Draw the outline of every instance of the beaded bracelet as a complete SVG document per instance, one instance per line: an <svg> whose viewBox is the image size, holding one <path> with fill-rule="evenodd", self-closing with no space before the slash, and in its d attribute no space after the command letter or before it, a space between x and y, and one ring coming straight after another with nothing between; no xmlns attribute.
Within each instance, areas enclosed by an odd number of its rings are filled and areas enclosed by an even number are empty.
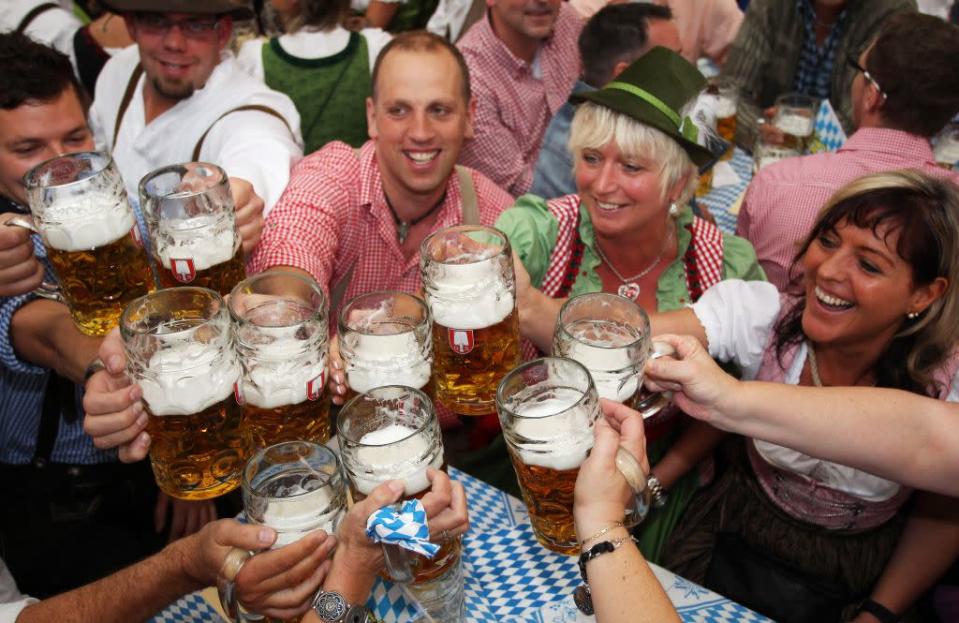
<svg viewBox="0 0 959 623"><path fill-rule="evenodd" d="M581 612L587 615L592 615L594 611L586 570L586 563L603 554L613 552L624 543L632 539L635 543L635 538L631 536L621 538L609 541L601 541L586 551L582 552L579 557L578 564L583 583L574 592L574 601Z"/></svg>

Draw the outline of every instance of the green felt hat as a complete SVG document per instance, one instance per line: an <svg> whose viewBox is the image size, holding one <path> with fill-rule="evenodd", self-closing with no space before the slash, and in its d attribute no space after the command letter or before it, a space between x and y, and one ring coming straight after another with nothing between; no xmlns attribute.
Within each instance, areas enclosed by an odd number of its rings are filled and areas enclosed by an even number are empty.
<svg viewBox="0 0 959 623"><path fill-rule="evenodd" d="M107 7L110 11L118 13L137 12L172 13L203 14L229 14L235 19L250 19L255 16L248 0L101 0L101 4Z"/></svg>
<svg viewBox="0 0 959 623"><path fill-rule="evenodd" d="M640 123L654 127L676 140L699 168L716 160L710 151L697 143L698 129L688 116L682 117L679 110L698 95L706 85L706 80L695 67L678 54L664 47L655 47L635 61L612 81L599 90L574 94L570 99L573 104L589 101L630 117Z"/></svg>

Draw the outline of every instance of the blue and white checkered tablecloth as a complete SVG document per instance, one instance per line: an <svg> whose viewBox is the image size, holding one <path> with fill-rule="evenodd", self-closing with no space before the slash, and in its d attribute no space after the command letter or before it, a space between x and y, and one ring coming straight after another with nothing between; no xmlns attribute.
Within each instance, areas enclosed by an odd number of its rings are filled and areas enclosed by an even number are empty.
<svg viewBox="0 0 959 623"><path fill-rule="evenodd" d="M596 620L579 613L572 600L572 593L580 580L575 558L556 554L543 548L533 536L525 506L515 498L451 467L449 475L464 485L468 499L472 528L464 540L466 623L588 623ZM685 623L771 623L768 619L653 564L653 569ZM415 608L405 598L400 587L378 579L368 604L372 611L386 623L412 623L418 620ZM153 619L153 623L222 623L216 611L197 593L176 602Z"/></svg>
<svg viewBox="0 0 959 623"><path fill-rule="evenodd" d="M730 209L745 191L753 175L753 160L749 154L737 147L734 151L733 158L728 161L739 178L739 183L718 187L714 186L706 196L697 198L697 202L705 204L715 218L718 228L727 233L735 233L737 215L730 213Z"/></svg>

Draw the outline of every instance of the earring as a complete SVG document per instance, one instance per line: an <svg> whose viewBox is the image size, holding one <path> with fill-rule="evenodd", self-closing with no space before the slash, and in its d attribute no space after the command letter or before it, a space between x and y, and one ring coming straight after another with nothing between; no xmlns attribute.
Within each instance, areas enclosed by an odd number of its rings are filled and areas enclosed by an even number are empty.
<svg viewBox="0 0 959 623"><path fill-rule="evenodd" d="M906 314L907 318L911 320L913 320L917 318L920 314L919 312L914 311Z"/></svg>
<svg viewBox="0 0 959 623"><path fill-rule="evenodd" d="M679 215L679 207L674 200L670 205L668 212L671 217L675 217Z"/></svg>

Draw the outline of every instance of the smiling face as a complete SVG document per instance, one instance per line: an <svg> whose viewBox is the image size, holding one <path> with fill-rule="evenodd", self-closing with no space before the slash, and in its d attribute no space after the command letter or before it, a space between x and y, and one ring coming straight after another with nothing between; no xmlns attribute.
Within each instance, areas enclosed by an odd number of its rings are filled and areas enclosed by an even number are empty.
<svg viewBox="0 0 959 623"><path fill-rule="evenodd" d="M94 150L94 142L87 124L83 107L74 89L69 87L53 100L48 102L28 102L10 110L0 109L0 193L26 207L27 200L23 177L33 167L49 159L68 153Z"/></svg>
<svg viewBox="0 0 959 623"><path fill-rule="evenodd" d="M150 86L156 94L167 100L176 101L190 97L195 90L203 87L219 62L221 52L230 38L232 23L229 17L173 13L168 14L144 13L127 17L127 26L139 49L141 62Z"/></svg>
<svg viewBox="0 0 959 623"><path fill-rule="evenodd" d="M472 137L473 107L464 97L463 76L457 62L446 49L438 48L429 50L392 49L380 62L374 98L367 99L367 112L370 137L376 142L376 152L385 190L392 201L409 200L422 202L427 209L444 191L465 139Z"/></svg>
<svg viewBox="0 0 959 623"><path fill-rule="evenodd" d="M887 223L881 223L874 234L871 228L860 228L841 220L834 228L825 230L811 242L802 260L806 299L802 320L803 332L813 343L846 346L881 344L883 350L900 329L908 312L922 312L943 293L938 280L929 285L914 286L912 266L897 253L900 230Z"/></svg>

